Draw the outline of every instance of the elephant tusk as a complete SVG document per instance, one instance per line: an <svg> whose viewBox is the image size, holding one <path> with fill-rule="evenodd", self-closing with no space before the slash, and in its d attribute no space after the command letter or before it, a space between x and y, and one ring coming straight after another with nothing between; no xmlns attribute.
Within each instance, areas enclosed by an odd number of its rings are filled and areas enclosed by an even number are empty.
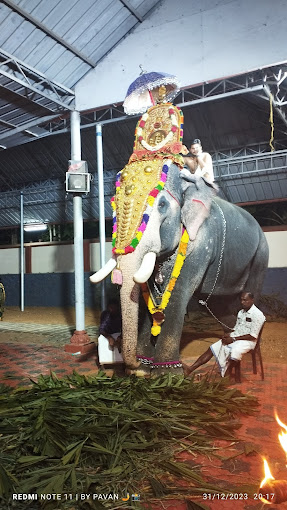
<svg viewBox="0 0 287 510"><path fill-rule="evenodd" d="M156 254L153 252L148 252L143 258L141 265L137 272L134 274L133 278L135 282L140 284L146 282L150 277L153 272L155 264L156 258Z"/></svg>
<svg viewBox="0 0 287 510"><path fill-rule="evenodd" d="M98 271L89 277L90 281L93 283L97 283L101 281L110 274L113 269L114 269L116 265L116 261L114 258L110 258L108 262Z"/></svg>

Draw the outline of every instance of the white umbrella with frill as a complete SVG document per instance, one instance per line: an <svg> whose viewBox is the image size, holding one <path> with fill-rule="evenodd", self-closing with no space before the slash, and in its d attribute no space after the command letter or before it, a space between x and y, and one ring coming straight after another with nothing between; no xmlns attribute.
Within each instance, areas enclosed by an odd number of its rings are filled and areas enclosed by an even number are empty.
<svg viewBox="0 0 287 510"><path fill-rule="evenodd" d="M177 94L179 90L179 83L176 77L166 73L158 72L142 72L138 78L132 82L128 89L123 105L125 113L129 115L138 114L142 114L149 108L157 103L159 99L159 88L164 85L165 87L165 101L170 103Z"/></svg>

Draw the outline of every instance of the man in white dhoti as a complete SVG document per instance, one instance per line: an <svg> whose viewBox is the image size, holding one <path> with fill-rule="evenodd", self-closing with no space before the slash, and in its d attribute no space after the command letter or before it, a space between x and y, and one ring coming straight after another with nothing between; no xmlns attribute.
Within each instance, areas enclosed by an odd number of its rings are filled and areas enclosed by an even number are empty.
<svg viewBox="0 0 287 510"><path fill-rule="evenodd" d="M200 366L208 362L214 355L222 377L224 377L228 368L233 364L241 360L244 354L255 348L257 338L262 327L266 319L264 315L254 304L254 295L250 292L242 292L241 297L242 308L238 313L236 323L234 329L231 333L225 333L222 339L213 344L189 367L185 366L184 369L185 375L189 375Z"/></svg>

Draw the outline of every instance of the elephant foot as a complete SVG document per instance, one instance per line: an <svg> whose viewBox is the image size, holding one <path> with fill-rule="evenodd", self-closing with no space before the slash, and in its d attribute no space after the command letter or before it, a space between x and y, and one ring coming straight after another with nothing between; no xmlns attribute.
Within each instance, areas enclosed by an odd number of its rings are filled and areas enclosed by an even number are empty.
<svg viewBox="0 0 287 510"><path fill-rule="evenodd" d="M158 370L152 370L151 375L152 378L159 377L159 376L169 374L179 376L183 376L183 370L182 368L172 369L164 368L162 368Z"/></svg>
<svg viewBox="0 0 287 510"><path fill-rule="evenodd" d="M170 374L175 375L183 375L184 372L182 363L179 361L172 361L168 362L154 362L152 368L152 377L156 377L160 375Z"/></svg>

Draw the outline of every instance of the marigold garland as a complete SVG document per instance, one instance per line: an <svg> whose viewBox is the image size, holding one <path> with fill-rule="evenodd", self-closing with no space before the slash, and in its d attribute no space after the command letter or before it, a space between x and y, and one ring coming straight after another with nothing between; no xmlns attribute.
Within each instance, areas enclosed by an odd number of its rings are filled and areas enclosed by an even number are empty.
<svg viewBox="0 0 287 510"><path fill-rule="evenodd" d="M149 311L152 316L157 312L163 312L167 306L169 302L171 295L177 280L179 276L184 262L186 257L187 245L188 247L189 237L187 231L183 228L183 233L180 242L176 259L170 279L168 284L163 294L162 299L160 305L156 306L154 305L148 285L145 283L141 284L142 291L144 299ZM151 329L151 334L154 336L158 336L161 331L161 324L153 316L153 325Z"/></svg>

